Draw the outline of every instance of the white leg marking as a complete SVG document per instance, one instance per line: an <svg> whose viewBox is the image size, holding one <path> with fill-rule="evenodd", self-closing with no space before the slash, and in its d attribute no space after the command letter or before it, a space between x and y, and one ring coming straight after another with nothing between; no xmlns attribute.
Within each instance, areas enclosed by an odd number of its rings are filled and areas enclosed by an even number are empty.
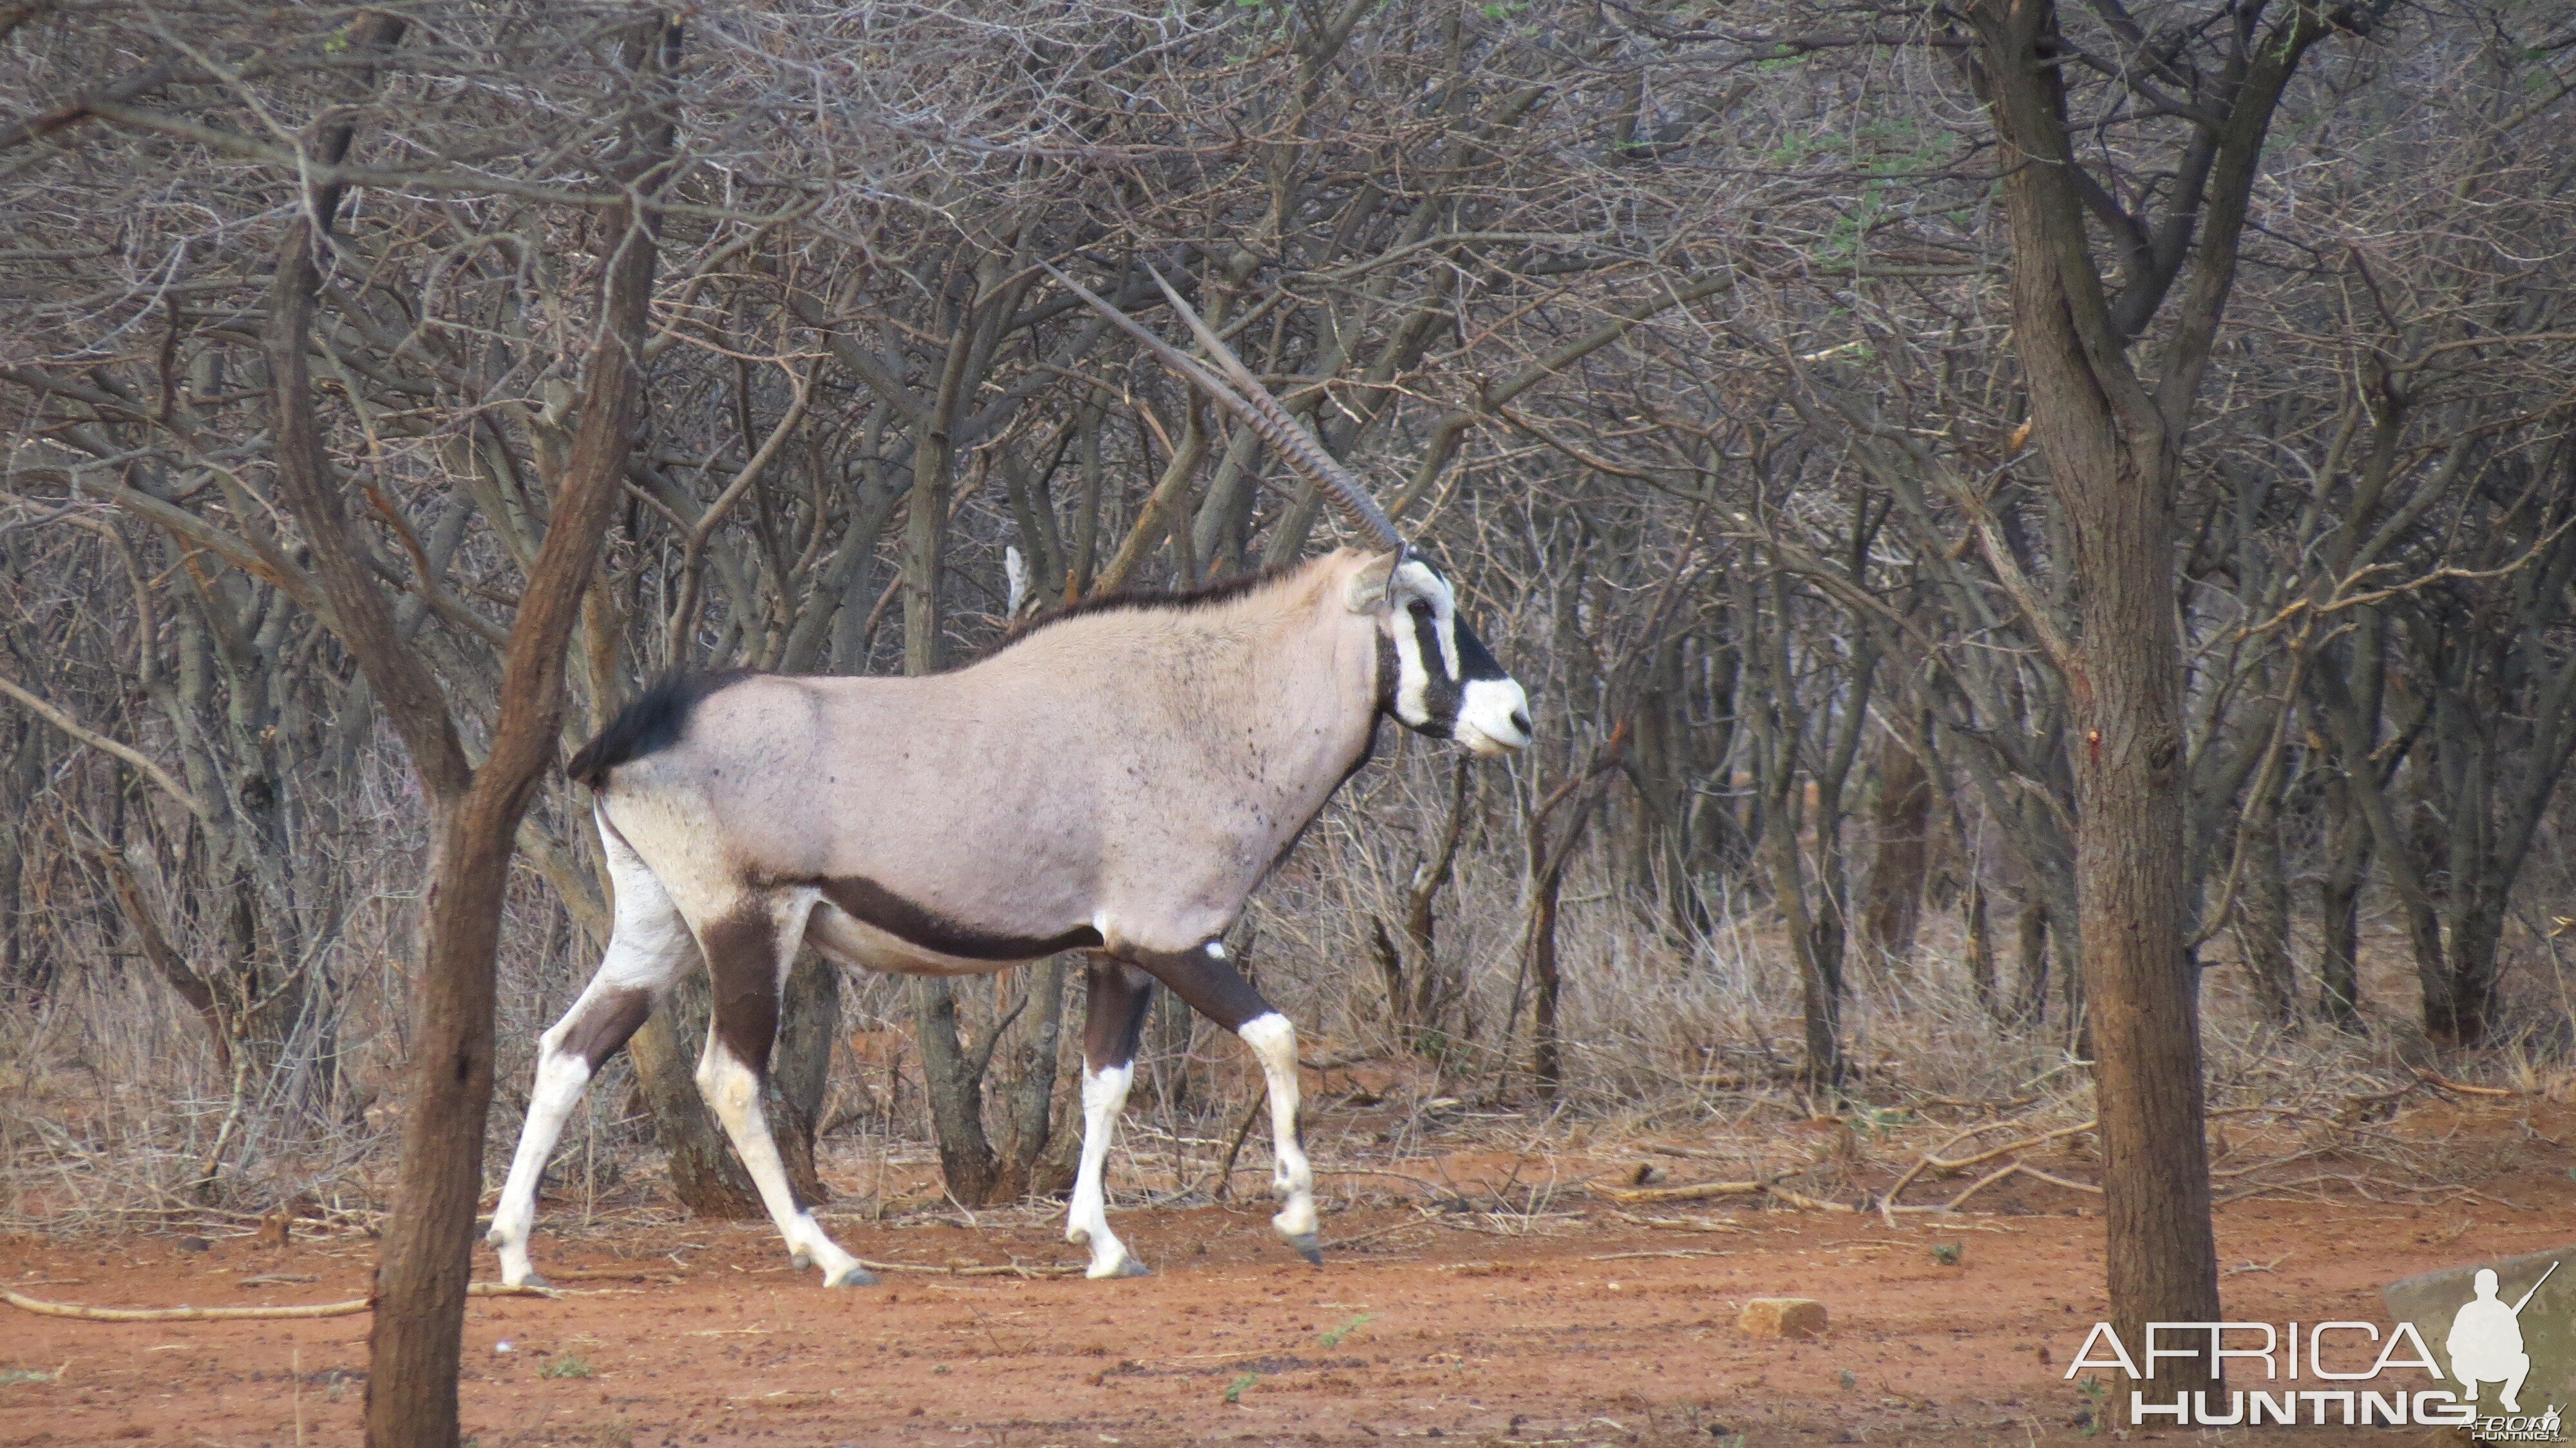
<svg viewBox="0 0 2576 1448"><path fill-rule="evenodd" d="M1283 1205L1273 1219L1274 1228L1311 1260L1320 1261L1311 1164L1304 1153L1298 1131L1299 1086L1294 1026L1275 1010L1246 1022L1237 1032L1259 1058L1265 1074L1274 1135L1274 1194Z"/></svg>
<svg viewBox="0 0 2576 1448"><path fill-rule="evenodd" d="M1132 1062L1094 1072L1086 1067L1082 1083L1084 1131L1077 1181L1071 1194L1066 1239L1075 1245L1088 1245L1091 1257L1086 1276L1093 1279L1144 1274L1146 1269L1132 1258L1108 1225L1105 1209L1104 1163L1134 1075Z"/></svg>
<svg viewBox="0 0 2576 1448"><path fill-rule="evenodd" d="M640 992L657 999L691 960L695 947L675 906L659 880L613 830L603 829L615 899L615 924L601 966L578 999L540 1039L535 1079L521 1136L486 1239L499 1250L503 1283L522 1286L532 1276L528 1245L542 1172L569 1116L582 1097L593 1073L586 1057L562 1048L568 1032L607 997Z"/></svg>
<svg viewBox="0 0 2576 1448"><path fill-rule="evenodd" d="M822 1231L809 1212L798 1207L764 1115L759 1076L711 1032L695 1076L705 1099L720 1120L798 1266L820 1265L827 1288L874 1280L852 1255L840 1248Z"/></svg>
<svg viewBox="0 0 2576 1448"><path fill-rule="evenodd" d="M526 1284L533 1273L528 1246L541 1174L565 1122L586 1089L591 1073L587 1061L558 1047L568 1017L541 1036L538 1066L524 1126L504 1189L497 1204L487 1239L499 1252L502 1282L513 1287Z"/></svg>

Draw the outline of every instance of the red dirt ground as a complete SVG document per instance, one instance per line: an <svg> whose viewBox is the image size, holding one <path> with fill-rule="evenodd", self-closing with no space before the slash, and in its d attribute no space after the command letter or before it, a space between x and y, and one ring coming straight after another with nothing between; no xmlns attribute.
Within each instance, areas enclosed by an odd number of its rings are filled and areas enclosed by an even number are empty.
<svg viewBox="0 0 2576 1448"><path fill-rule="evenodd" d="M1886 1228L1876 1218L1789 1211L1651 1209L1699 1229L1647 1226L1580 1196L1582 1214L1540 1219L1522 1233L1384 1208L1331 1215L1325 1268L1295 1262L1256 1208L1118 1212L1119 1230L1159 1275L1117 1282L888 1274L880 1286L828 1294L786 1266L767 1225L635 1227L570 1240L538 1229L538 1264L568 1290L562 1300L475 1299L468 1310L464 1414L477 1445L936 1444L1081 1448L1218 1442L1359 1444L1420 1437L1488 1444L2080 1443L2099 1434L2077 1421L2087 1401L2061 1374L2102 1309L2101 1221L2093 1214L1980 1215ZM0 1308L0 1444L354 1444L368 1319L116 1325L47 1319ZM2568 1242L2576 1200L2561 1122L2518 1107L2481 1111L2479 1126L2522 1142L2517 1169L2444 1206L2409 1207L2362 1199L2243 1202L2219 1213L2228 1313L2238 1320L2380 1319L2379 1286L2402 1274ZM355 1236L277 1247L126 1237L0 1240L0 1279L25 1294L104 1306L323 1302L363 1294L373 1244ZM930 1264L1076 1261L1052 1225L1027 1212L976 1227L835 1221L839 1240L870 1259ZM1822 1341L1755 1341L1734 1325L1744 1298L1785 1293L1820 1298L1833 1316ZM2230 1442L2345 1442L2354 1429L2269 1428L2225 1433ZM233 1283L259 1273L313 1273L315 1283L241 1291ZM2376 1442L2427 1442L2427 1429L2377 1430ZM1956 1266L1935 1260L1937 1243L1964 1244ZM639 1281L581 1275L631 1267Z"/></svg>

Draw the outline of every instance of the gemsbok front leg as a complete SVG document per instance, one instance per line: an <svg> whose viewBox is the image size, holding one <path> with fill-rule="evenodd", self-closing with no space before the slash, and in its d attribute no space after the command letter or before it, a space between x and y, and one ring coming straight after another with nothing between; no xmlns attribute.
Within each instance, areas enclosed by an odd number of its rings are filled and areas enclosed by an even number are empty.
<svg viewBox="0 0 2576 1448"><path fill-rule="evenodd" d="M809 896L785 892L771 897L747 897L697 922L698 941L710 969L714 999L713 1020L695 1077L703 1097L721 1122L799 1268L820 1266L826 1288L874 1283L874 1277L826 1235L807 1209L797 1202L764 1114L764 1084L777 1031L782 986L816 900Z"/></svg>
<svg viewBox="0 0 2576 1448"><path fill-rule="evenodd" d="M1211 940L1196 949L1165 953L1126 948L1119 953L1163 982L1193 1008L1243 1039L1262 1064L1274 1134L1274 1195L1282 1207L1272 1220L1274 1229L1311 1263L1322 1265L1311 1165L1302 1147L1295 1027L1232 967L1221 941Z"/></svg>
<svg viewBox="0 0 2576 1448"><path fill-rule="evenodd" d="M616 900L612 935L600 967L574 1004L540 1038L534 1080L521 1136L486 1239L499 1251L502 1281L511 1287L539 1281L530 1268L529 1241L542 1174L564 1125L603 1062L624 1045L695 956L693 944L681 916L659 880L612 829L602 831Z"/></svg>
<svg viewBox="0 0 2576 1448"><path fill-rule="evenodd" d="M1084 1129L1078 1173L1069 1204L1066 1240L1089 1249L1087 1277L1095 1279L1150 1275L1112 1231L1106 1219L1104 1171L1115 1128L1133 1080L1134 1061L1151 998L1153 977L1135 968L1095 954L1088 962L1082 1093Z"/></svg>

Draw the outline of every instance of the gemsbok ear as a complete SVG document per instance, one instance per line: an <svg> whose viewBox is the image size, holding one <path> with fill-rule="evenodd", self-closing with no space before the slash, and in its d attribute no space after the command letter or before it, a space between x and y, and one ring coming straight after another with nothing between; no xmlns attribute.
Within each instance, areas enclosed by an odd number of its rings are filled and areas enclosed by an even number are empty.
<svg viewBox="0 0 2576 1448"><path fill-rule="evenodd" d="M1397 554L1390 552L1374 558L1360 568L1351 578L1346 589L1346 605L1352 613L1365 613L1384 608L1389 603L1389 579L1396 562Z"/></svg>

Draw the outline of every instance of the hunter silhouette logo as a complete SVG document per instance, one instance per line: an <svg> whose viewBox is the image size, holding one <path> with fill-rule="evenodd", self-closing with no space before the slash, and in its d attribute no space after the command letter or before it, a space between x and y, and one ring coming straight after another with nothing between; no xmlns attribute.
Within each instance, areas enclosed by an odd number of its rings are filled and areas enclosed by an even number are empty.
<svg viewBox="0 0 2576 1448"><path fill-rule="evenodd" d="M2531 1358L2525 1350L2519 1315L2559 1265L2553 1262L2542 1278L2508 1308L2498 1297L2498 1274L2491 1268L2479 1269L2474 1280L2474 1298L2458 1310L2445 1340L2445 1349L2464 1395L2473 1400L2479 1397L2485 1382L2501 1385L2500 1404L2509 1415L2521 1413L2519 1394L2531 1370Z"/></svg>
<svg viewBox="0 0 2576 1448"><path fill-rule="evenodd" d="M2572 1247L2508 1260L2443 1269L2389 1285L2386 1319L2303 1322L2157 1322L2146 1324L2143 1341L2128 1344L2109 1323L2096 1323L2064 1375L2109 1369L2129 1382L2127 1422L2144 1427L2160 1420L2179 1426L2451 1426L2482 1442L2564 1442L2562 1405L2576 1395L2576 1297L2553 1277ZM2185 1391L2160 1369L2179 1358L2213 1362L2224 1376L2218 1387Z"/></svg>

